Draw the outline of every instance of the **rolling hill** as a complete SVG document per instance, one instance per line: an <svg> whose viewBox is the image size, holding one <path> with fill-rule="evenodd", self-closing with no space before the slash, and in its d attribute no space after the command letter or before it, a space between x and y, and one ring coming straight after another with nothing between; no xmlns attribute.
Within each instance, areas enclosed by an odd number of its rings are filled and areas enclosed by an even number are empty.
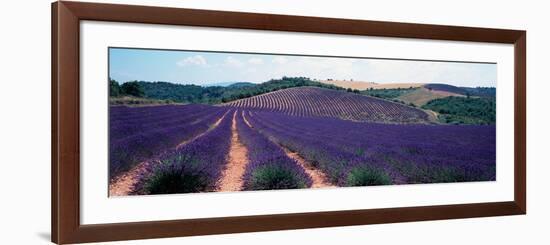
<svg viewBox="0 0 550 245"><path fill-rule="evenodd" d="M226 103L224 106L229 106L254 110L281 112L287 114L297 116L310 116L333 117L347 120L371 122L392 123L430 123L429 115L425 112L419 109L377 98L334 90L309 86L284 89Z"/></svg>
<svg viewBox="0 0 550 245"><path fill-rule="evenodd" d="M423 87L431 91L439 91L452 93L457 94L466 95L467 91L465 89L455 86L447 84L435 83L431 84L425 84Z"/></svg>
<svg viewBox="0 0 550 245"><path fill-rule="evenodd" d="M464 95L446 91L434 90L430 90L426 88L422 87L396 97L396 99L404 102L408 104L413 104L416 106L422 106L430 101L451 96L464 97Z"/></svg>
<svg viewBox="0 0 550 245"><path fill-rule="evenodd" d="M409 104L413 104L417 106L424 106L429 102L434 100L439 99L450 97L473 97L494 98L496 95L496 88L492 87L459 87L451 85L445 84L426 84L421 87L406 93L404 93L395 98L396 99L404 102Z"/></svg>
<svg viewBox="0 0 550 245"><path fill-rule="evenodd" d="M440 84L416 84L422 86L418 87L403 87L404 84L384 84L384 86L374 87L360 91L361 94L382 98L388 100L400 102L418 107L422 106L433 100L450 97L470 97L468 96L477 97L494 97L496 94L496 88L492 87L459 87L447 84Z"/></svg>

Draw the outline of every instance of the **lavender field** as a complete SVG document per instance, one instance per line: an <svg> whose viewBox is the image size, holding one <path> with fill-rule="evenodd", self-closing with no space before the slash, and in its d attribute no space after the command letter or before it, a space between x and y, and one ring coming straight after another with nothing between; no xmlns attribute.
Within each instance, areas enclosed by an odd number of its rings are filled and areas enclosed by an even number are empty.
<svg viewBox="0 0 550 245"><path fill-rule="evenodd" d="M285 89L270 93L239 100L227 103L228 106L257 111L279 112L290 115L295 116L335 117L347 120L369 122L410 123L428 123L429 119L427 114L420 110L392 102L368 96L359 96L356 94L315 87L299 87L293 88Z"/></svg>
<svg viewBox="0 0 550 245"><path fill-rule="evenodd" d="M358 95L348 95L338 99L339 92L313 88L295 88L220 105L168 105L139 107L111 106L110 111L110 141L109 145L110 195L138 195L256 190L295 189L320 187L331 188L337 187L483 181L494 181L496 177L496 146L494 125L445 125L429 122L423 111L415 108Z"/></svg>
<svg viewBox="0 0 550 245"><path fill-rule="evenodd" d="M415 125L400 125L352 122L338 119L306 117L293 117L278 113L260 112L249 112L246 117L257 130L270 137L280 145L298 153L326 174L332 183L339 186L390 184L433 183L495 180L495 126Z"/></svg>
<svg viewBox="0 0 550 245"><path fill-rule="evenodd" d="M144 107L133 108L118 106L110 108L109 137L110 137L109 146L109 171L111 179L122 172L127 171L142 161L149 159L194 137L206 131L214 122L220 118L224 111L220 108L201 105L192 105L188 106L166 106Z"/></svg>
<svg viewBox="0 0 550 245"><path fill-rule="evenodd" d="M496 104L497 64L489 62L400 59L385 57L359 57L304 54L247 53L235 51L187 50L109 47L108 92L109 113L108 122L108 196L149 195L189 193L255 191L272 190L385 186L389 188L400 185L496 181Z"/></svg>

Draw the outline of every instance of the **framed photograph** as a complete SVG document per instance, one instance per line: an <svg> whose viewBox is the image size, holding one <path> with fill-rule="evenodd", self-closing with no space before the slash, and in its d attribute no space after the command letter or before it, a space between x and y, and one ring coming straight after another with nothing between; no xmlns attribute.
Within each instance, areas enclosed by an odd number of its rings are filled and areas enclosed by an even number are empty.
<svg viewBox="0 0 550 245"><path fill-rule="evenodd" d="M59 244L340 226L526 214L525 134L526 31L357 20L61 1L52 4L52 241Z"/></svg>

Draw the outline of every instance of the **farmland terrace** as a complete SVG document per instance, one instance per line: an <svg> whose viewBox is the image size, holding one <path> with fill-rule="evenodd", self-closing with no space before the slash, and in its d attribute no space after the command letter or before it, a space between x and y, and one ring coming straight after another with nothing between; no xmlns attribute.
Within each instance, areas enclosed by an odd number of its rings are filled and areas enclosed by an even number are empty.
<svg viewBox="0 0 550 245"><path fill-rule="evenodd" d="M227 106L256 111L280 112L289 115L307 117L311 116L340 118L346 120L369 122L396 123L398 124L409 123L417 123L424 124L431 123L430 119L427 113L419 109L401 104L369 96L322 88L314 87L296 87L276 91L260 95L234 101L224 104L224 106Z"/></svg>

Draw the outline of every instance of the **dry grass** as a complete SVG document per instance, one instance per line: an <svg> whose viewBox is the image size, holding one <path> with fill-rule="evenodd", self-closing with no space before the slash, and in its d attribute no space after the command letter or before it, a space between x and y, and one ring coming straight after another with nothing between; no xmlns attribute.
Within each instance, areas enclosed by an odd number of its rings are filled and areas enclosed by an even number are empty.
<svg viewBox="0 0 550 245"><path fill-rule="evenodd" d="M177 103L170 100L160 100L156 99L144 98L129 96L122 96L120 97L109 97L109 104L112 105L138 106L154 106L170 104L183 104L181 103Z"/></svg>
<svg viewBox="0 0 550 245"><path fill-rule="evenodd" d="M458 94L449 92L432 90L431 91L425 88L421 88L410 92L397 97L397 99L402 101L408 104L411 103L417 106L422 106L426 104L428 102L435 99L447 97L452 96L457 96L462 97L463 95Z"/></svg>
<svg viewBox="0 0 550 245"><path fill-rule="evenodd" d="M349 88L353 89L364 90L372 88L375 89L385 89L408 88L412 87L414 88L421 87L425 84L421 83L380 83L361 81L334 80L321 80L320 83L330 84L345 88Z"/></svg>

